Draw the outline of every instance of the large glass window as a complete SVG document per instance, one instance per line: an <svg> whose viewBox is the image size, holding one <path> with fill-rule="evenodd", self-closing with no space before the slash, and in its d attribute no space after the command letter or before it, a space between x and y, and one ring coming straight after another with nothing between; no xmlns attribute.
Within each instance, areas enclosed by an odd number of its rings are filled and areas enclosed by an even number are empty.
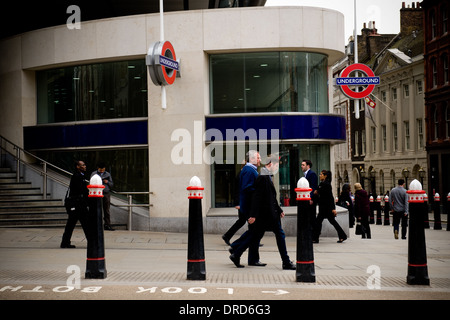
<svg viewBox="0 0 450 320"><path fill-rule="evenodd" d="M210 55L211 113L215 114L226 113L279 112L328 112L327 69L328 61L325 55L316 53L298 52L259 52L255 53L239 53Z"/></svg>
<svg viewBox="0 0 450 320"><path fill-rule="evenodd" d="M137 117L146 117L148 113L147 100L147 76L145 60L134 60L132 61L125 61L83 65L40 71L36 72L37 86L37 124L90 120Z"/></svg>
<svg viewBox="0 0 450 320"><path fill-rule="evenodd" d="M145 191L149 190L148 148L142 148L140 149L126 149L104 150L100 150L54 151L48 152L46 151L38 152L38 156L57 166L73 173L75 161L82 160L86 163L88 176L97 169L97 164L101 162L106 165L106 170L111 173L114 184L113 190L118 192L141 191ZM148 203L148 195L135 195L133 199Z"/></svg>
<svg viewBox="0 0 450 320"><path fill-rule="evenodd" d="M317 173L324 169L330 170L330 147L326 144L281 144L279 147L280 165L278 174L275 175L273 180L276 188L280 204L284 206L296 206L296 195L295 190L298 181L303 175L301 168L301 161L307 159L311 160L313 164L313 170ZM239 204L239 174L242 167L243 159L237 159L238 152L234 152L234 160L228 159L225 148L224 147L226 163L222 164L213 163L212 168L212 177L213 196L212 207L233 207ZM266 156L261 154L262 159ZM248 151L248 145L245 150Z"/></svg>

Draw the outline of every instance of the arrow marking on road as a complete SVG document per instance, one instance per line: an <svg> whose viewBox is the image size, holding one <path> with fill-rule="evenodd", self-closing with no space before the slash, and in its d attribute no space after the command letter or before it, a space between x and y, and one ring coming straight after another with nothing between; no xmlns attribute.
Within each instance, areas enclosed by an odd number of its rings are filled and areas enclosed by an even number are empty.
<svg viewBox="0 0 450 320"><path fill-rule="evenodd" d="M271 293L277 295L287 294L290 292L283 290L279 289L276 291L262 291L262 293Z"/></svg>

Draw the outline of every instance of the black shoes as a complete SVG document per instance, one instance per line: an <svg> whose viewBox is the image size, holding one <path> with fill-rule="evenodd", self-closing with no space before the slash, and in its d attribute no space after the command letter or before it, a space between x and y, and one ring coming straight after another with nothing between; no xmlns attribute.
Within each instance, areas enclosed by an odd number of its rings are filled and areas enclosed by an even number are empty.
<svg viewBox="0 0 450 320"><path fill-rule="evenodd" d="M263 263L259 261L257 261L257 262L249 264L249 266L253 266L264 267L268 264L264 263Z"/></svg>
<svg viewBox="0 0 450 320"><path fill-rule="evenodd" d="M223 234L222 238L227 245L230 246L231 245L229 240L231 239L229 239L224 235Z"/></svg>
<svg viewBox="0 0 450 320"><path fill-rule="evenodd" d="M71 245L69 242L69 244L65 244L61 243L60 248L76 248L76 247L75 245Z"/></svg>
<svg viewBox="0 0 450 320"><path fill-rule="evenodd" d="M283 263L282 267L284 271L285 270L296 270L296 266L290 261L287 263Z"/></svg>
<svg viewBox="0 0 450 320"><path fill-rule="evenodd" d="M113 229L110 225L106 225L105 223L104 228L104 230L113 231L115 231L115 229Z"/></svg>
<svg viewBox="0 0 450 320"><path fill-rule="evenodd" d="M341 243L345 241L347 238L346 236L345 238L341 239L338 240L337 243Z"/></svg>
<svg viewBox="0 0 450 320"><path fill-rule="evenodd" d="M234 263L237 268L244 268L244 266L240 264L240 258L235 256L234 254L231 254L229 257L232 262Z"/></svg>

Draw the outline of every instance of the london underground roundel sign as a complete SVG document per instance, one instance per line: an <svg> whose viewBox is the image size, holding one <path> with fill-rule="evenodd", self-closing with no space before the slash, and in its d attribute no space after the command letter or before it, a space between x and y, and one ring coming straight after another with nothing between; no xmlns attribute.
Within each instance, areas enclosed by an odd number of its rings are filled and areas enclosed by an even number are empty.
<svg viewBox="0 0 450 320"><path fill-rule="evenodd" d="M375 87L376 84L377 86L380 82L380 78L375 76L374 72L366 65L358 63L349 66L342 71L340 77L336 78L336 85L339 85L344 94L353 99L361 99L371 94ZM356 71L360 71L364 73L368 77L349 77L350 74ZM348 86L367 86L363 91L359 92L354 91Z"/></svg>
<svg viewBox="0 0 450 320"><path fill-rule="evenodd" d="M159 41L152 44L149 49L148 54L146 57L146 63L148 66L150 74L152 81L155 85L170 85L174 83L176 77L179 72L179 62L177 61L175 51L172 44L168 41Z"/></svg>

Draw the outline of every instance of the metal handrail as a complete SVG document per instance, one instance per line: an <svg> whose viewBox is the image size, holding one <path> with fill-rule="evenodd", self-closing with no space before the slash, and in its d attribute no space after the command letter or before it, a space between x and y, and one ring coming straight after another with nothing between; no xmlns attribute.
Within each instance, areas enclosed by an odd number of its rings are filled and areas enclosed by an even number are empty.
<svg viewBox="0 0 450 320"><path fill-rule="evenodd" d="M20 182L20 165L21 163L43 176L43 199L47 199L47 180L48 178L67 187L70 185L67 182L54 175L48 173L48 166L70 177L74 174L46 161L27 151L0 135L0 161L1 159L1 151L3 150L14 158L16 162L16 182ZM133 204L132 195L145 194L149 195L154 193L149 191L137 192L123 192L111 191L112 193L126 195L128 199L128 204L124 205L111 204L116 207L128 207L128 224L127 229L131 232L132 220L132 213L133 207L152 207L153 205L149 203L147 204ZM43 167L42 169L38 168L31 163L25 162L21 157L21 153L31 157L40 163ZM4 147L3 141L6 142Z"/></svg>
<svg viewBox="0 0 450 320"><path fill-rule="evenodd" d="M123 207L128 208L128 230L131 231L132 225L132 213L133 207L147 207L149 208L153 206L153 205L149 203L147 204L133 204L133 195L145 195L143 194L149 195L154 193L149 191L143 192L123 192L111 191L112 193L117 194L126 195L128 200L128 204L124 205L111 204L114 206L119 207Z"/></svg>

